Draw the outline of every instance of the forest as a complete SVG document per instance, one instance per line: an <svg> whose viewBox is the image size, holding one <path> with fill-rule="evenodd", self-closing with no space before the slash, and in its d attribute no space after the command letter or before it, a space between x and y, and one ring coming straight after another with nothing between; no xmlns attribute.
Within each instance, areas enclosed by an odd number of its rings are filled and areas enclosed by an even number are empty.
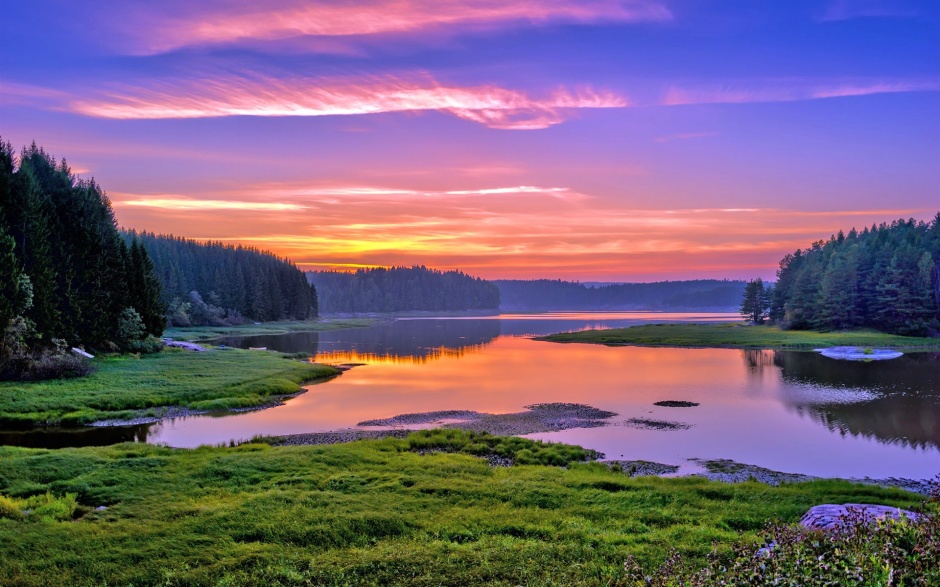
<svg viewBox="0 0 940 587"><path fill-rule="evenodd" d="M204 325L221 326L239 324L246 321L305 320L318 316L317 290L308 282L304 273L289 261L256 249L213 242L203 243L175 236L130 231L125 234L130 241L139 241L152 259L156 274L162 286L162 302L171 326L195 326Z"/></svg>
<svg viewBox="0 0 940 587"><path fill-rule="evenodd" d="M940 328L940 212L929 222L899 219L889 224L874 225L859 232L854 228L846 234L841 231L829 239L815 242L808 248L787 255L780 261L776 284L769 312L771 320L788 329L839 330L868 327L891 333L916 336L935 334Z"/></svg>
<svg viewBox="0 0 940 587"><path fill-rule="evenodd" d="M659 309L668 310L693 309L730 310L739 306L745 282L730 280L697 280L642 283L609 284L597 286L568 281L542 279L538 280L494 280L500 291L502 311Z"/></svg>
<svg viewBox="0 0 940 587"><path fill-rule="evenodd" d="M110 203L100 186L92 180L77 179L64 159L58 162L35 143L16 156L11 145L0 141L0 276L0 324L4 330L0 345L0 377L10 379L75 374L82 369L65 350L71 346L84 346L87 350L154 351L160 344L154 337L162 333L165 323L160 286L146 250L136 238L127 239L119 232Z"/></svg>
<svg viewBox="0 0 940 587"><path fill-rule="evenodd" d="M475 278L458 271L442 271L417 266L409 268L403 267L361 269L352 274L330 271L317 271L308 273L309 278L318 290L321 313L334 313L425 311L496 310L500 304L500 293L495 285L479 278Z"/></svg>

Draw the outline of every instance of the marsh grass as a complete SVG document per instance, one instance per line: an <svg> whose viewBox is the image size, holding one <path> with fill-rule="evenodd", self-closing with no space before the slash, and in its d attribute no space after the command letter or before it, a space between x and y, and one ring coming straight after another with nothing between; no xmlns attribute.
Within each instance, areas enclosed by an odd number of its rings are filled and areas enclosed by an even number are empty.
<svg viewBox="0 0 940 587"><path fill-rule="evenodd" d="M761 348L792 349L809 349L834 346L886 347L912 350L940 350L940 339L899 336L868 330L845 332L824 332L783 330L771 325L749 326L733 323L715 324L654 324L612 329L594 330L549 335L537 339L552 342L578 342L599 344L674 347Z"/></svg>
<svg viewBox="0 0 940 587"><path fill-rule="evenodd" d="M272 397L300 391L300 383L336 375L340 372L332 367L285 359L280 353L243 351L234 349L197 353L174 349L167 349L161 353L137 357L133 355L107 356L93 361L98 371L84 378L28 382L0 382L0 426L81 425L104 419L126 419L140 416L142 411L158 416L163 408L178 406L196 410L220 410L261 406L272 401Z"/></svg>
<svg viewBox="0 0 940 587"><path fill-rule="evenodd" d="M375 319L357 318L347 319L324 319L301 321L279 321L256 324L251 323L234 326L169 327L165 331L163 336L181 341L209 341L224 337L237 336L270 335L284 334L292 332L310 332L369 326L375 323Z"/></svg>
<svg viewBox="0 0 940 587"><path fill-rule="evenodd" d="M756 541L767 519L795 520L817 503L872 502L911 508L920 499L903 491L830 480L776 487L750 482L731 486L699 479L630 478L599 463L580 462L586 451L520 439L503 439L451 430L337 445L272 447L262 443L184 450L131 443L99 448L46 450L0 447L0 495L16 501L38 495L76 495L78 520L0 519L0 584L15 585L473 585L628 585L624 562L628 556L653 569L675 549L691 564L704 564L713 549L729 555L738 540ZM483 445L521 463L524 452L568 456L566 466L524 465L497 468L468 452L483 453Z"/></svg>

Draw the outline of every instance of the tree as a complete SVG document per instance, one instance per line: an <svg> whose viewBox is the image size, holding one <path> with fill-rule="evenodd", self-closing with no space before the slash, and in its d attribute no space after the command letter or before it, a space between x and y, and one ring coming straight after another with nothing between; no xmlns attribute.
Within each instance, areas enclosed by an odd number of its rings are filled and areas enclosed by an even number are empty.
<svg viewBox="0 0 940 587"><path fill-rule="evenodd" d="M747 282L742 299L740 310L741 315L747 320L756 324L763 324L767 318L770 307L770 301L761 278Z"/></svg>
<svg viewBox="0 0 940 587"><path fill-rule="evenodd" d="M888 224L874 225L859 232L853 229L846 235L834 236L828 241L818 241L804 252L799 250L781 260L771 316L786 328L810 328L826 330L856 327L875 327L892 333L925 335L940 329L940 243L940 212L929 223L900 219Z"/></svg>

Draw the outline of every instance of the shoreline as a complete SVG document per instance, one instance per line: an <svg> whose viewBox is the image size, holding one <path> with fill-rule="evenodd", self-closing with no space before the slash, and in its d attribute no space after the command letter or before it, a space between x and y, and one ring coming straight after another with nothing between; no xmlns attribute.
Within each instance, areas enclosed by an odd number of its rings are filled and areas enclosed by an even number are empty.
<svg viewBox="0 0 940 587"><path fill-rule="evenodd" d="M360 422L354 427L318 432L258 436L235 444L264 443L274 447L344 444L364 440L377 440L385 438L405 438L412 433L435 429L453 429L471 432L484 432L497 436L524 438L526 435L580 428L592 428L618 424L608 421L619 414L576 403L551 403L526 406L524 411L504 414L491 414L468 410L450 410L405 414ZM901 477L869 478L824 477L799 473L788 473L726 459L686 459L682 466L641 460L621 459L607 459L601 452L596 461L630 477L653 476L668 478L702 477L712 481L738 483L754 480L771 486L820 480L835 479L861 484L898 488L925 496L938 487L938 478L913 478ZM96 421L73 429L124 427L152 424L165 420L214 414L236 414L274 408L308 391L307 386L334 379L339 374L302 383L305 387L295 393L272 396L270 402L263 405L225 410L199 410L178 406L167 407L159 414L144 413L135 418ZM409 426L431 424L433 428L414 428ZM36 431L46 426L35 426Z"/></svg>
<svg viewBox="0 0 940 587"><path fill-rule="evenodd" d="M702 478L712 481L733 484L755 481L770 486L825 480L839 480L857 484L899 489L921 495L928 495L937 490L940 484L937 478L902 478L898 477L870 478L823 477L798 473L787 473L725 459L690 459L689 462L695 462L701 465L702 471L680 473L681 466L642 460L600 458L594 462L605 465L611 470L632 478L649 476L670 479ZM367 440L378 440L386 438L404 438L420 429L400 429L368 430L348 429L325 432L304 433L279 436L259 437L242 444L260 442L274 447L291 446L309 446L343 444ZM512 462L490 462L491 466L513 466Z"/></svg>
<svg viewBox="0 0 940 587"><path fill-rule="evenodd" d="M647 324L621 328L584 330L531 337L535 341L568 344L572 343L595 344L613 347L626 346L658 348L708 349L715 348L752 350L778 350L811 351L816 349L843 346L898 350L906 353L925 352L940 352L940 338L918 337L907 337L871 331L826 332L782 330L770 325L745 325L738 323L670 323L666 324Z"/></svg>
<svg viewBox="0 0 940 587"><path fill-rule="evenodd" d="M353 328L367 327L380 322L377 318L363 317L341 317L337 316L304 321L280 321L213 327L215 326L167 327L161 337L186 342L207 342L229 337L272 336L295 333L320 332Z"/></svg>

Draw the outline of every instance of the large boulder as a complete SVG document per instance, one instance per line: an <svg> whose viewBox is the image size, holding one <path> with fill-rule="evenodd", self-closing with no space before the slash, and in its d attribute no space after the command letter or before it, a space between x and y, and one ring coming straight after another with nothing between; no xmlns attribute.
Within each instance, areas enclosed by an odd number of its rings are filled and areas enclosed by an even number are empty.
<svg viewBox="0 0 940 587"><path fill-rule="evenodd" d="M837 531L856 522L873 522L877 520L888 519L898 520L904 518L914 521L919 517L917 513L890 506L870 504L858 504L851 503L842 505L834 504L825 504L812 507L800 520L801 526L810 530Z"/></svg>

